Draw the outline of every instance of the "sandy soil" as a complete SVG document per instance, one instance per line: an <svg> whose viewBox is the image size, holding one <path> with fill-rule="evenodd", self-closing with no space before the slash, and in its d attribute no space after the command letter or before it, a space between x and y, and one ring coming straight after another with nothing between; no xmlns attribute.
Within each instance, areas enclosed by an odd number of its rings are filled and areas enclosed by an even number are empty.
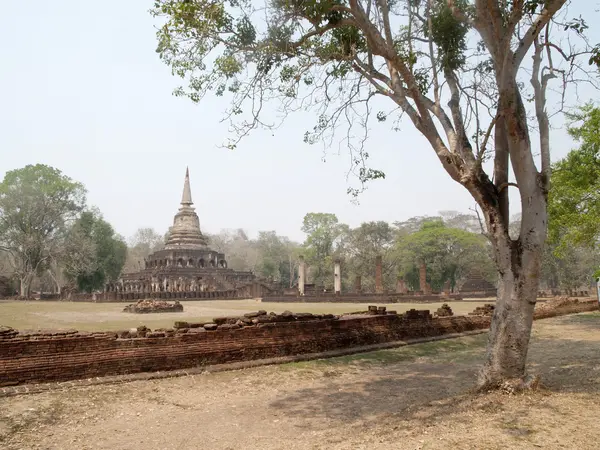
<svg viewBox="0 0 600 450"><path fill-rule="evenodd" d="M232 301L202 301L182 302L185 312L179 313L146 314L142 315L121 312L127 303L86 303L78 302L16 301L0 301L0 324L18 329L52 328L57 329L76 329L86 331L119 330L145 325L151 328L163 328L172 327L174 321L207 321L215 317L227 315L241 315L247 312L262 309L279 313L288 310L295 312L330 313L338 314L348 312L366 310L369 304L341 303L262 303L258 300L236 300ZM443 303L381 304L391 310L402 312L414 308L435 311ZM465 314L486 302L448 302L457 314Z"/></svg>
<svg viewBox="0 0 600 450"><path fill-rule="evenodd" d="M245 449L551 449L598 449L600 374L600 313L590 313L535 322L531 353L531 370L542 374L546 389L526 395L487 394L477 395L469 393L478 365L481 361L486 335L481 335L327 360L258 368L224 373L93 387L0 399L0 447L7 449Z"/></svg>

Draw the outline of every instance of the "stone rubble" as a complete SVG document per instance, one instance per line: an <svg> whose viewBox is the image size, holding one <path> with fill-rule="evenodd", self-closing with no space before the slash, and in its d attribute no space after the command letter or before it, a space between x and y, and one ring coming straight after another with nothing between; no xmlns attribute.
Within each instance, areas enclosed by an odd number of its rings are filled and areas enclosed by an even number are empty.
<svg viewBox="0 0 600 450"><path fill-rule="evenodd" d="M183 306L180 302L176 301L172 303L166 301L158 300L153 300L148 299L144 300L140 300L133 304L127 305L123 310L123 312L142 314L147 313L154 313L177 312L183 312Z"/></svg>
<svg viewBox="0 0 600 450"><path fill-rule="evenodd" d="M446 303L444 303L440 308L439 307L435 313L435 316L440 317L449 317L454 315L454 314L450 306Z"/></svg>
<svg viewBox="0 0 600 450"><path fill-rule="evenodd" d="M476 307L472 312L468 313L468 315L475 316L492 316L494 312L495 308L495 305L489 304L484 304L486 305Z"/></svg>

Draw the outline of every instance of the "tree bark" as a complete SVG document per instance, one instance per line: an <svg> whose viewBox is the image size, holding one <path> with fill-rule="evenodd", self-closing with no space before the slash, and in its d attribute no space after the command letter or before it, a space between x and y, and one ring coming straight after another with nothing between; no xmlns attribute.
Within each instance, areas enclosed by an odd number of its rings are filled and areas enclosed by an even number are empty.
<svg viewBox="0 0 600 450"><path fill-rule="evenodd" d="M544 195L540 187L539 195L524 212L520 239L512 240L503 229L491 235L499 277L497 300L489 334L485 363L480 373L479 386L483 389L497 388L507 381L517 381L525 388L527 354L533 320L533 315L537 297L546 229L546 203Z"/></svg>
<svg viewBox="0 0 600 450"><path fill-rule="evenodd" d="M33 279L33 275L28 273L20 278L20 296L24 298L30 298L30 294L31 284Z"/></svg>
<svg viewBox="0 0 600 450"><path fill-rule="evenodd" d="M47 269L49 270L47 271L49 275L54 282L54 286L56 289L56 294L59 294L60 296L61 290L61 286L57 279L54 275L53 271L51 269Z"/></svg>

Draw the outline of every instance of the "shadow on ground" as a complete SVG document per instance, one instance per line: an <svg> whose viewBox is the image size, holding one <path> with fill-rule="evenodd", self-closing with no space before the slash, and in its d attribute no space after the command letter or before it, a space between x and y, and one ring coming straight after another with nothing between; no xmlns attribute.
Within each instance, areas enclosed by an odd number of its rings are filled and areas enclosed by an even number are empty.
<svg viewBox="0 0 600 450"><path fill-rule="evenodd" d="M326 380L318 386L298 390L273 402L271 406L287 416L309 420L325 419L349 423L378 421L387 415L397 421L417 419L425 423L446 420L479 410L500 411L503 401L482 395L473 395L471 391L480 365L483 359L487 334L457 339L314 362L288 365L287 369L303 367L322 370ZM552 392L566 392L582 394L600 394L600 312L567 317L535 326L529 354L529 372L542 375L543 389L537 395L546 395ZM348 379L343 374L356 368L367 369L364 379L355 376ZM564 337L558 338L554 331L559 329Z"/></svg>

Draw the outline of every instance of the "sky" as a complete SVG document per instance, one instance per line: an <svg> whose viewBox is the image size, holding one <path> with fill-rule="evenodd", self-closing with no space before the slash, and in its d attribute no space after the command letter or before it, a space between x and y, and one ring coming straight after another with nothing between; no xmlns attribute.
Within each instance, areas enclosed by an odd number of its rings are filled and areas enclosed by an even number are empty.
<svg viewBox="0 0 600 450"><path fill-rule="evenodd" d="M386 171L386 179L373 182L355 205L346 189L355 182L347 179L349 155L334 148L323 157L323 146L303 144L302 135L315 124L309 113L293 116L276 132L256 131L233 151L218 147L228 136L226 124L219 123L228 104L224 98L207 98L197 105L171 94L180 83L156 54L155 21L148 13L152 0L109 0L99 3L70 0L1 1L0 23L2 66L0 73L0 173L37 163L52 165L87 187L89 204L98 207L120 235L131 237L139 227L151 227L163 234L168 229L179 206L186 167L189 167L193 199L204 232L215 233L222 229L243 228L253 236L260 230L271 230L302 242L301 222L307 212L330 212L352 227L371 220L400 221L416 216L433 215L442 210L468 211L475 204L465 189L449 178L426 141L408 122L403 124L400 131L391 131L388 123L375 127L367 144L372 167ZM552 135L553 160L562 157L574 146L557 117ZM574 10L572 14L596 15L597 2L575 1L582 10ZM590 99L598 94L583 87L579 98ZM570 103L580 101L569 96Z"/></svg>

